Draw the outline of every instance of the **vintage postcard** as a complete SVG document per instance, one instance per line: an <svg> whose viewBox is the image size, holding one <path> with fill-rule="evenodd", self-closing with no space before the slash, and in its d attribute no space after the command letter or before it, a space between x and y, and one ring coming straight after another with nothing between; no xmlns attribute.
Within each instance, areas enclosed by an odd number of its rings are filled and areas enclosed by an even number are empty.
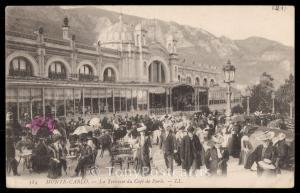
<svg viewBox="0 0 300 193"><path fill-rule="evenodd" d="M295 89L294 73L295 7L289 6L115 6L6 6L5 13L6 124L6 187L11 188L132 188L138 187L165 188L289 188L294 186L295 152L294 148L295 127L294 99Z"/></svg>

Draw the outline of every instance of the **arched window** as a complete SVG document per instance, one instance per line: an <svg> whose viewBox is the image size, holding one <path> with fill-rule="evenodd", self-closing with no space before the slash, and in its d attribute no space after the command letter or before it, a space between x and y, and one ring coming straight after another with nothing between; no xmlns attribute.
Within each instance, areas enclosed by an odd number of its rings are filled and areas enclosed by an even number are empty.
<svg viewBox="0 0 300 193"><path fill-rule="evenodd" d="M181 79L180 75L178 75L178 76L178 80L180 83Z"/></svg>
<svg viewBox="0 0 300 193"><path fill-rule="evenodd" d="M32 70L30 62L25 58L23 57L19 57L15 58L11 61L9 69L9 76L20 76L25 77L32 76Z"/></svg>
<svg viewBox="0 0 300 193"><path fill-rule="evenodd" d="M140 41L140 36L138 34L136 40L136 45L139 46L140 44L139 45Z"/></svg>
<svg viewBox="0 0 300 193"><path fill-rule="evenodd" d="M79 80L86 80L88 81L93 80L93 72L91 66L90 66L86 64L85 64L81 66L79 70Z"/></svg>
<svg viewBox="0 0 300 193"><path fill-rule="evenodd" d="M103 81L106 82L115 82L116 80L116 74L114 70L110 67L109 67L105 69L104 72Z"/></svg>
<svg viewBox="0 0 300 193"><path fill-rule="evenodd" d="M214 85L214 80L212 78L210 81L210 87L213 87Z"/></svg>
<svg viewBox="0 0 300 193"><path fill-rule="evenodd" d="M186 81L187 81L188 84L191 84L191 77L187 77Z"/></svg>
<svg viewBox="0 0 300 193"><path fill-rule="evenodd" d="M205 77L203 81L203 86L206 87L207 85L207 79Z"/></svg>
<svg viewBox="0 0 300 193"><path fill-rule="evenodd" d="M148 63L144 62L144 68L143 66L144 75L147 75L147 64Z"/></svg>
<svg viewBox="0 0 300 193"><path fill-rule="evenodd" d="M53 62L49 67L48 73L48 77L51 79L66 79L66 70L64 66L61 62Z"/></svg>
<svg viewBox="0 0 300 193"><path fill-rule="evenodd" d="M195 85L200 85L200 81L198 77L196 77L195 81Z"/></svg>

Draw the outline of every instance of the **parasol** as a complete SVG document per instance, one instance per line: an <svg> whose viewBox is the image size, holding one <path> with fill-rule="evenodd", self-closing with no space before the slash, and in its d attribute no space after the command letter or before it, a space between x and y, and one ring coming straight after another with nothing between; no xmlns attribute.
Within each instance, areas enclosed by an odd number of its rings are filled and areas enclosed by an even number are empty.
<svg viewBox="0 0 300 193"><path fill-rule="evenodd" d="M262 142L258 140L257 141L257 136L258 136L267 131L271 131L275 133L275 135L274 140L279 134L280 133L284 133L286 136L286 142L288 143L292 143L294 140L294 132L293 132L289 130L283 130L271 128L265 127L256 127L258 128L254 128L254 132L250 135L249 140L250 142L254 148L258 146L260 144L262 144Z"/></svg>
<svg viewBox="0 0 300 193"><path fill-rule="evenodd" d="M90 132L91 131L93 131L93 128L89 126L85 125L86 126L79 126L78 129L77 127L73 133L73 135L79 135Z"/></svg>
<svg viewBox="0 0 300 193"><path fill-rule="evenodd" d="M48 130L51 134L55 128L55 120L49 117L38 116L34 118L31 123L32 134L35 135L36 135L39 130L43 127L47 127Z"/></svg>
<svg viewBox="0 0 300 193"><path fill-rule="evenodd" d="M93 118L89 121L89 125L91 126L95 126L100 127L101 126L100 119L98 118Z"/></svg>

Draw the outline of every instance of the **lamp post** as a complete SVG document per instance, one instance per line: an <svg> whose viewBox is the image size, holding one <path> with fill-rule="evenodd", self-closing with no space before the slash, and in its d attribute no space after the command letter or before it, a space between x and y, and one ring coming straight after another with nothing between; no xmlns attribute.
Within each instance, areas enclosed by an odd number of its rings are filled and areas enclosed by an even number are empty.
<svg viewBox="0 0 300 193"><path fill-rule="evenodd" d="M247 99L247 114L249 117L250 113L250 109L249 100L251 95L251 91L250 88L247 88L245 91L245 95Z"/></svg>
<svg viewBox="0 0 300 193"><path fill-rule="evenodd" d="M232 95L231 88L231 83L235 82L234 81L235 75L235 67L231 64L230 60L228 60L226 65L223 67L224 75L225 77L224 82L227 83L227 103L226 114L226 118L227 122L229 122L231 115L231 93Z"/></svg>
<svg viewBox="0 0 300 193"><path fill-rule="evenodd" d="M271 94L272 100L272 114L275 114L275 92L272 92L272 96Z"/></svg>

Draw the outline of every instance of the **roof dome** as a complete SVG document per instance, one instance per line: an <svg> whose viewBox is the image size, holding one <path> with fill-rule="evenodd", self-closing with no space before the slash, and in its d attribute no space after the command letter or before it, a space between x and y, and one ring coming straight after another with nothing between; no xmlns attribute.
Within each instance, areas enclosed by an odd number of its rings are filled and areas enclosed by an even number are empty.
<svg viewBox="0 0 300 193"><path fill-rule="evenodd" d="M133 27L123 22L122 17L122 15L120 15L119 20L118 22L111 26L103 30L99 37L101 42L105 44L106 43L117 43L124 42L122 43L134 41L133 40Z"/></svg>

